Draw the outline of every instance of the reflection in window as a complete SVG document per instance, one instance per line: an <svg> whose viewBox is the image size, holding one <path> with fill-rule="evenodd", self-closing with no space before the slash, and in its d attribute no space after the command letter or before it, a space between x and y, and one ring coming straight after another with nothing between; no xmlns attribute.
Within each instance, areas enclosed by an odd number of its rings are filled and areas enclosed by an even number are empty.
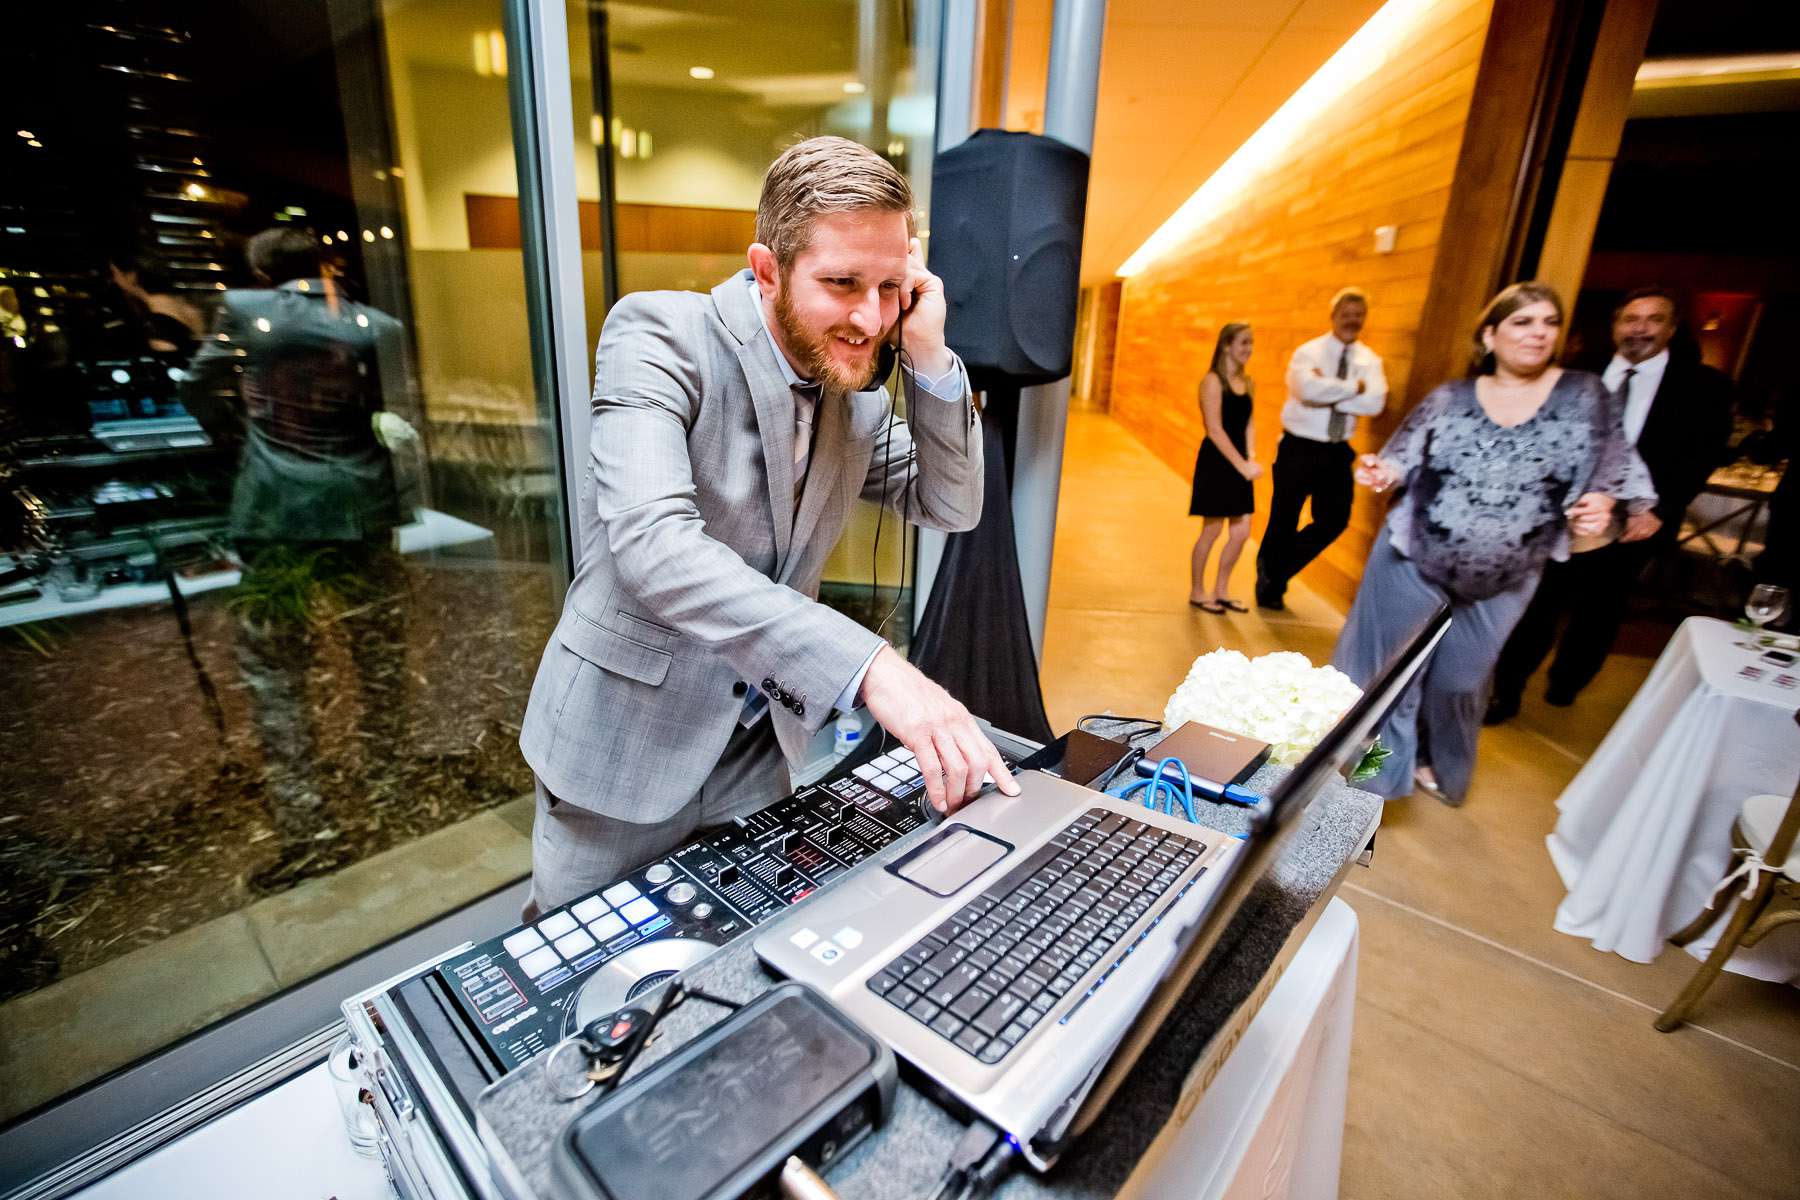
<svg viewBox="0 0 1800 1200"><path fill-rule="evenodd" d="M550 414L533 390L520 254L471 241L467 196L517 193L505 78L472 49L497 39L499 2L294 0L281 3L74 0L26 7L8 34L9 117L0 150L0 610L0 1060L0 1120L7 1119L516 878L527 870L530 778L516 751L516 723L559 598L553 563L563 521Z"/></svg>

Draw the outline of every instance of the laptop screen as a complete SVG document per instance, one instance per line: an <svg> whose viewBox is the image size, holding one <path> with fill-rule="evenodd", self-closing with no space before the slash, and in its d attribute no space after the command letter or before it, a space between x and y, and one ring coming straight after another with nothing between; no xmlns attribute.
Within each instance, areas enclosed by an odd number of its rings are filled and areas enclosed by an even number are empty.
<svg viewBox="0 0 1800 1200"><path fill-rule="evenodd" d="M1082 1131L1103 1106L1173 1005L1183 994L1253 888L1279 853L1289 833L1328 781L1367 748L1369 740L1423 665L1450 623L1449 605L1441 605L1335 726L1254 812L1246 845L1222 867L1224 875L1189 924L1175 933L1170 967L1156 991L1141 1007L1137 1026L1086 1094L1074 1096L1038 1137L1051 1145Z"/></svg>

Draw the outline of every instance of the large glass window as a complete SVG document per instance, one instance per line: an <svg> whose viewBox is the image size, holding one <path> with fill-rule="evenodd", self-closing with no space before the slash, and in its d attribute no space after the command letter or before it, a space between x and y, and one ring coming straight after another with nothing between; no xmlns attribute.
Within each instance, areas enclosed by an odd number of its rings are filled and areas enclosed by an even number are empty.
<svg viewBox="0 0 1800 1200"><path fill-rule="evenodd" d="M15 1116L527 872L530 776L516 749L517 721L560 600L561 489L548 401L534 392L518 239L493 236L491 197L518 195L499 0L65 0L16 10L4 46L8 124L0 134L0 876L0 1120Z"/></svg>
<svg viewBox="0 0 1800 1200"><path fill-rule="evenodd" d="M571 3L568 9L575 70L575 124L592 151L578 156L591 342L596 341L609 295L651 289L708 290L745 265L763 173L778 153L805 137L829 133L854 139L888 157L913 183L924 238L935 125L935 58L940 1L866 0L751 0L728 10L699 0L654 0L631 4ZM877 529L876 506L863 503L825 568L820 598L904 647L910 630L912 533L889 514Z"/></svg>

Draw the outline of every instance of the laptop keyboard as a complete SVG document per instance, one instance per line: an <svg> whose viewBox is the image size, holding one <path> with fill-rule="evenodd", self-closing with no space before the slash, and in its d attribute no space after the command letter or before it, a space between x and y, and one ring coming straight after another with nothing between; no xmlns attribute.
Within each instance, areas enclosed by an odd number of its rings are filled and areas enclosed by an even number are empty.
<svg viewBox="0 0 1800 1200"><path fill-rule="evenodd" d="M1077 818L1031 856L901 954L868 981L868 988L983 1064L998 1064L1159 899L1206 848L1200 841L1096 807Z"/></svg>

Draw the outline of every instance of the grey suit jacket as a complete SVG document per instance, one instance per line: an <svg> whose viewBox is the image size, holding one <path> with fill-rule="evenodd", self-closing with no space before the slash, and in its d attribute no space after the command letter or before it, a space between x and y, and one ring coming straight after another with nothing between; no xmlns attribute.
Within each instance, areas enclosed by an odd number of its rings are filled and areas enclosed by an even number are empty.
<svg viewBox="0 0 1800 1200"><path fill-rule="evenodd" d="M718 762L744 706L744 680L768 693L777 734L791 762L881 639L817 600L821 570L860 497L880 501L922 525L955 532L979 522L983 479L981 441L968 394L957 404L908 390L909 417L883 436L890 403L880 389L822 398L803 492L795 511L793 476L795 405L756 310L745 270L710 293L654 292L627 295L609 313L598 345L590 456L583 481L578 568L532 688L520 740L524 758L559 800L640 824L666 819L693 797Z"/></svg>

